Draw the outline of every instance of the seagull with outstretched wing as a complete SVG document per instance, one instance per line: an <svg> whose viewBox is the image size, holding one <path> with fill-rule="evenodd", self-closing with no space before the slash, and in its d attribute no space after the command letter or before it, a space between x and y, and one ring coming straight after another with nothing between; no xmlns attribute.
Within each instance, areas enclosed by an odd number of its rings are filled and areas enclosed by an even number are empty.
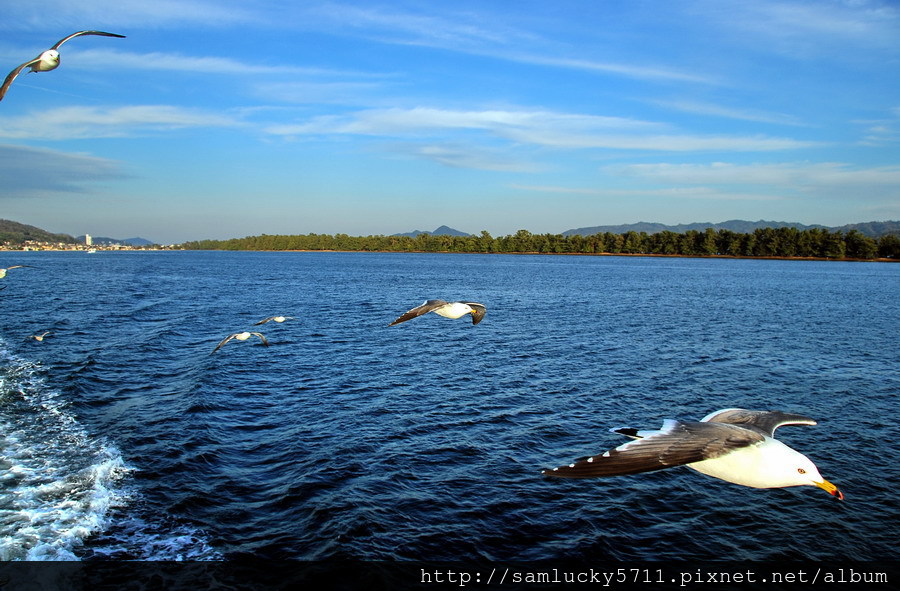
<svg viewBox="0 0 900 591"><path fill-rule="evenodd" d="M472 321L473 325L478 324L484 317L486 313L486 308L483 304L472 302L449 302L437 299L433 299L426 301L422 304L406 312L389 324L391 326L407 321L430 312L433 312L443 317L453 319L457 319L468 314L472 315Z"/></svg>
<svg viewBox="0 0 900 591"><path fill-rule="evenodd" d="M258 332L253 332L245 331L242 332L230 334L221 341L219 343L211 353L214 353L231 340L235 339L239 341L246 341L252 336L257 336L261 341L264 346L269 346L269 342L264 335Z"/></svg>
<svg viewBox="0 0 900 591"><path fill-rule="evenodd" d="M87 30L74 33L60 40L53 46L35 58L18 66L10 72L0 88L0 101L4 97L9 87L16 78L25 68L29 68L31 72L46 72L56 69L60 63L60 56L59 49L62 44L78 36L91 35L125 38L125 36L117 34L93 30Z"/></svg>
<svg viewBox="0 0 900 591"><path fill-rule="evenodd" d="M639 430L631 428L617 428L610 431L630 437L631 441L601 454L580 459L570 464L542 472L545 476L561 478L604 477L640 473L684 465L704 474L740 485L757 488L777 488L805 485L817 486L841 500L844 496L837 487L822 477L814 463L805 456L774 438L774 431L782 425L815 425L816 421L802 415L773 411L759 411L740 409L726 409L711 413L698 422L684 422L667 418L659 430Z"/></svg>

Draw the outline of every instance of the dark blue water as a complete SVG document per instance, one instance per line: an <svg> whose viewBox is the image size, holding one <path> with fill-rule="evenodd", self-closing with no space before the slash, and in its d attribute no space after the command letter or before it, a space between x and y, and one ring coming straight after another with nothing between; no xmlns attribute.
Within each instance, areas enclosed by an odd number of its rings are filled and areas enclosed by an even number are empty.
<svg viewBox="0 0 900 591"><path fill-rule="evenodd" d="M34 265L10 271L0 295L0 559L235 559L239 557L482 560L580 559L875 559L897 557L898 500L897 337L900 332L900 267L894 264L597 257L334 253L3 253L0 265ZM694 420L725 407L786 410L817 418L818 426L781 428L778 437L807 455L847 496L843 504L813 486L764 491L735 486L683 468L602 480L548 480L539 471L623 443L610 427L658 428L665 417ZM480 325L428 315L391 328L388 322L426 298L482 301L489 311ZM259 327L272 345L232 341L212 356L219 339L276 313L297 319ZM45 330L53 331L42 343L25 337Z"/></svg>

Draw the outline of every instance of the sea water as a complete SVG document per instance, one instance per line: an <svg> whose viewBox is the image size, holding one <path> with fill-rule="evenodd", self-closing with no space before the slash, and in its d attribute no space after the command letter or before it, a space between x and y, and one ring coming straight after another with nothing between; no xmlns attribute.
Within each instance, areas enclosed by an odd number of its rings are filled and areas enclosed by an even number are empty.
<svg viewBox="0 0 900 591"><path fill-rule="evenodd" d="M0 265L29 264L6 275L0 304L0 560L231 560L246 557L285 559L439 560L884 559L897 557L898 424L895 417L900 380L897 369L900 266L884 263L568 256L366 253L157 252L45 253L5 252ZM819 425L781 427L778 438L807 455L847 496L841 503L815 487L763 490L740 487L681 468L607 479L557 480L541 477L541 471L624 443L611 427L658 428L666 418L697 420L714 410L731 407L784 410L814 417ZM482 302L488 313L479 325L430 314L389 328L399 314L431 298ZM233 340L212 354L222 337L244 330L262 331L269 343ZM253 324L277 313L296 317L283 323ZM52 331L42 343L27 336Z"/></svg>

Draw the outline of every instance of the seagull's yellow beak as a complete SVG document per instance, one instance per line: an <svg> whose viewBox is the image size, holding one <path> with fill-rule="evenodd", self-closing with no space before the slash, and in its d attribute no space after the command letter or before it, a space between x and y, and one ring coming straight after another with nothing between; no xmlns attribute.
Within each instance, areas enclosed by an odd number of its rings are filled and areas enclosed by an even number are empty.
<svg viewBox="0 0 900 591"><path fill-rule="evenodd" d="M845 499L844 498L843 494L835 485L828 481L823 479L823 481L814 483L817 487L821 488L832 495L841 500Z"/></svg>

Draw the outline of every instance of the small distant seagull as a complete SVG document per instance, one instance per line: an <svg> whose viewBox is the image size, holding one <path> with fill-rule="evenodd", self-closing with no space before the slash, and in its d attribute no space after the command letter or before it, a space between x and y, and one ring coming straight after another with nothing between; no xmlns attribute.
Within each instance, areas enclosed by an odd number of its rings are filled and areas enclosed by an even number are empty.
<svg viewBox="0 0 900 591"><path fill-rule="evenodd" d="M46 331L39 335L32 335L27 338L29 338L34 339L39 342L43 341L45 337L51 334L51 331Z"/></svg>
<svg viewBox="0 0 900 591"><path fill-rule="evenodd" d="M634 474L684 465L704 474L739 485L756 488L778 488L805 485L817 486L842 501L843 495L836 486L823 478L811 460L774 438L774 430L783 425L815 425L816 421L805 416L777 411L759 411L740 409L724 409L710 414L698 422L685 422L667 419L660 430L638 430L631 428L617 428L611 430L634 440L601 454L577 460L571 464L541 472L546 476L564 478L586 478Z"/></svg>
<svg viewBox="0 0 900 591"><path fill-rule="evenodd" d="M286 316L272 316L260 321L255 323L254 325L261 325L266 323L270 321L273 321L277 323L282 323L287 320L294 319L294 317Z"/></svg>
<svg viewBox="0 0 900 591"><path fill-rule="evenodd" d="M426 301L421 305L408 311L388 325L391 326L404 322L427 313L432 312L444 317L453 319L457 319L467 314L471 314L473 325L477 324L482 320L486 313L486 307L480 303L468 302L455 302L449 303L443 300L434 299Z"/></svg>
<svg viewBox="0 0 900 591"><path fill-rule="evenodd" d="M16 265L6 268L0 268L0 278L2 278L6 277L8 270L9 270L17 268L32 267L28 265Z"/></svg>
<svg viewBox="0 0 900 591"><path fill-rule="evenodd" d="M43 52L37 57L20 65L9 73L0 89L0 100L2 100L11 84L24 68L30 68L30 72L43 72L50 71L57 68L60 63L60 55L58 50L61 45L71 39L79 36L88 35L93 35L123 38L126 36L106 32L91 30L75 32L74 33L60 40L51 48Z"/></svg>
<svg viewBox="0 0 900 591"><path fill-rule="evenodd" d="M246 341L252 336L258 336L264 346L269 346L269 342L264 335L258 332L252 332L244 331L246 332L234 333L228 336L219 343L213 351L214 353L220 348L232 339L236 339L240 341Z"/></svg>

